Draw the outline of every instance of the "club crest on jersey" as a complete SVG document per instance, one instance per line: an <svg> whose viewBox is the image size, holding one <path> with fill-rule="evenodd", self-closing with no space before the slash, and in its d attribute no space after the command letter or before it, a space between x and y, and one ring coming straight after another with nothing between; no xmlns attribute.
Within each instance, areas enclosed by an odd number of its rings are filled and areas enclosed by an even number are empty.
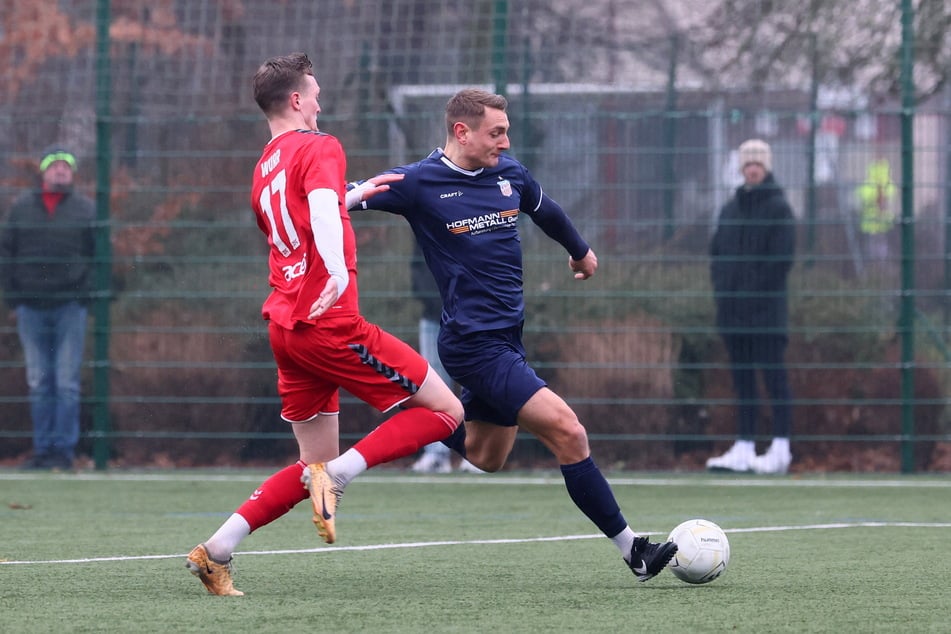
<svg viewBox="0 0 951 634"><path fill-rule="evenodd" d="M497 186L498 185L501 191L502 195L509 197L512 195L512 189L510 181L504 179L497 182Z"/></svg>

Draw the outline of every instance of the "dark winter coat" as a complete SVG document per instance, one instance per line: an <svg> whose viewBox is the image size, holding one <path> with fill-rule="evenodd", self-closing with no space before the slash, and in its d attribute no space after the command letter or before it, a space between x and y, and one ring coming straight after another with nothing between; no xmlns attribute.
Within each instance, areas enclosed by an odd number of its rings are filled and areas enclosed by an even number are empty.
<svg viewBox="0 0 951 634"><path fill-rule="evenodd" d="M762 183L750 188L742 185L720 211L717 229L711 243L711 278L717 310L717 326L724 332L743 332L749 330L785 334L788 325L787 278L794 261L795 227L793 214L782 189L769 172Z"/></svg>
<svg viewBox="0 0 951 634"><path fill-rule="evenodd" d="M94 278L93 267L95 252L95 205L90 199L71 190L67 192L51 215L43 203L41 192L37 190L24 195L14 202L0 236L0 274L5 302L10 309L22 304L35 308L50 308L73 301L88 302Z"/></svg>

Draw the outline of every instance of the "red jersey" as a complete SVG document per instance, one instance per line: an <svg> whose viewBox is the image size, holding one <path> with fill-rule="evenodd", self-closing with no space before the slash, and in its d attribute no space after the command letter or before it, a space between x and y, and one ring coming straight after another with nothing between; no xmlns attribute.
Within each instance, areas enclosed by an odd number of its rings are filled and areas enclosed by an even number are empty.
<svg viewBox="0 0 951 634"><path fill-rule="evenodd" d="M251 203L259 226L267 237L269 248L269 284L273 290L262 306L262 317L288 329L293 329L297 322L313 323L321 319L359 314L356 266L356 242L349 215L345 207L346 159L341 145L335 137L321 132L298 130L284 133L271 140L265 148L254 172L251 196ZM308 194L316 189L330 189L336 192L343 230L343 253L349 277L348 286L332 308L316 319L307 319L310 308L325 286L329 277L325 264L317 250L311 226Z"/></svg>

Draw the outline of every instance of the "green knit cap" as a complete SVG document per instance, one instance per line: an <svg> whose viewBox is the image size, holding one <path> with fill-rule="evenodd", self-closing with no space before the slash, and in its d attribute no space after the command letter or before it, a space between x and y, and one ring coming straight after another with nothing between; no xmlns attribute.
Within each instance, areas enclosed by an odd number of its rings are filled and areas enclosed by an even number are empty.
<svg viewBox="0 0 951 634"><path fill-rule="evenodd" d="M77 162L75 155L63 148L58 146L48 148L43 152L39 167L40 172L44 172L51 164L57 161L63 161L67 163L74 172L76 170Z"/></svg>

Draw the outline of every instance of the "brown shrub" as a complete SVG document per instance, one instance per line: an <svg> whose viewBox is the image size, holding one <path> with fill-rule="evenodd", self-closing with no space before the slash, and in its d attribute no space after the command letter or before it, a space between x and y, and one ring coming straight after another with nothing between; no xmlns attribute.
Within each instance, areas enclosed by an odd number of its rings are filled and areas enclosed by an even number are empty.
<svg viewBox="0 0 951 634"><path fill-rule="evenodd" d="M593 438L592 452L601 461L614 466L641 469L702 469L706 457L730 444L704 441L701 435L732 436L736 430L732 385L722 345L714 346L705 362L715 367L703 370L696 402L713 404L688 408L675 396L674 375L680 350L680 339L651 317L641 316L629 320L575 328L576 332L561 334L535 341L532 356L551 368L546 377L553 389L567 399ZM792 340L787 356L794 400L793 435L820 437L816 440L794 442L794 471L809 472L844 471L901 471L902 445L898 440L902 432L901 381L898 343L888 342L883 360L868 367L850 367L851 359L832 358L822 341ZM942 434L942 387L935 370L922 367L915 371L915 435ZM948 471L951 450L928 440L914 443L915 470ZM771 412L761 386L764 402L757 431L764 438L771 433ZM659 439L665 434L693 436L685 441ZM611 435L635 435L635 439L611 438ZM866 440L867 436L883 436L883 440Z"/></svg>
<svg viewBox="0 0 951 634"><path fill-rule="evenodd" d="M590 434L602 435L631 434L659 435L669 432L669 407L665 404L674 396L673 369L679 353L679 340L660 322L650 316L639 316L620 322L603 322L577 325L570 333L557 334L537 342L531 362L537 358L554 366L553 373L546 377L552 389L568 401ZM607 439L592 450L598 459L607 463L650 468L672 464L673 442L619 443Z"/></svg>
<svg viewBox="0 0 951 634"><path fill-rule="evenodd" d="M181 466L196 464L236 464L245 440L210 440L206 438L174 438L176 434L205 434L246 432L253 418L247 399L262 392L262 385L255 385L258 376L273 384L273 372L253 373L208 364L242 361L245 356L245 341L237 337L203 330L198 324L214 324L213 315L193 310L170 315L162 313L141 317L141 329L131 332L117 332L112 335L111 418L113 431L123 434L113 442L114 453L126 464L156 464L168 453ZM276 417L280 407L272 406Z"/></svg>

